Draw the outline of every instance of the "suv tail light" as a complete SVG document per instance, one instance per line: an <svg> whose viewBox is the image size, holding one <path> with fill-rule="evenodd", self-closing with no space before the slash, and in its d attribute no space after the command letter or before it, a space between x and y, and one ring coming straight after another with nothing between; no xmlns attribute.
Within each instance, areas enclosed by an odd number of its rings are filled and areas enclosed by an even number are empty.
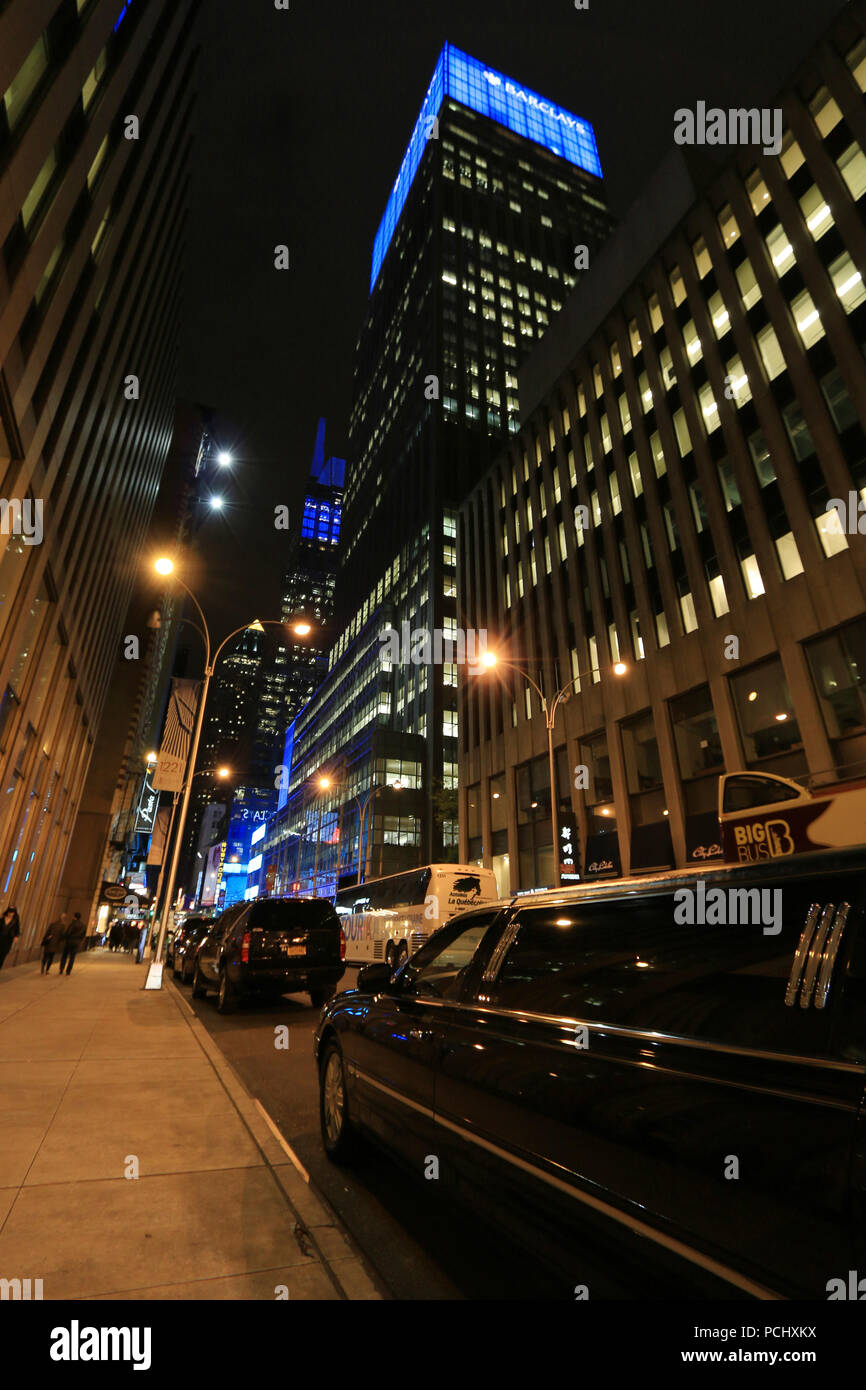
<svg viewBox="0 0 866 1390"><path fill-rule="evenodd" d="M250 930L245 930L242 938L240 959L242 963L248 963L249 961L251 934Z"/></svg>
<svg viewBox="0 0 866 1390"><path fill-rule="evenodd" d="M346 954L346 937L345 932L341 926L340 931L340 960L344 962Z"/></svg>

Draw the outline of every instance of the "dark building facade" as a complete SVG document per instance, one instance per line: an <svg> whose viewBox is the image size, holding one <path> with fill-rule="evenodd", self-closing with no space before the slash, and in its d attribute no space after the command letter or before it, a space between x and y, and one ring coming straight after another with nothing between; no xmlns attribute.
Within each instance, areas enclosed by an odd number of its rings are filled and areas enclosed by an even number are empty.
<svg viewBox="0 0 866 1390"><path fill-rule="evenodd" d="M370 826L379 862L393 870L457 854L456 808L446 808L457 782L457 663L385 662L380 634L388 626L456 637L456 527L458 502L517 425L517 369L610 229L592 126L446 44L440 56L374 244L370 300L356 348L342 554L336 589L338 639L330 651L328 677L295 722L292 794L299 806L313 775L329 767L334 775L333 814L341 821L346 873L358 863L359 799L367 796L380 774L400 783L399 796L384 788Z"/></svg>
<svg viewBox="0 0 866 1390"><path fill-rule="evenodd" d="M785 133L778 156L742 146L708 177L678 151L665 163L532 355L520 376L521 430L468 499L460 517L458 584L460 621L489 628L488 646L531 675L549 699L577 677L555 727L559 811L575 817L581 873L638 871L699 861L712 842L718 773L746 767L823 782L866 773L866 543L856 527L838 525L834 498L850 513L866 494L866 225L866 46L863 4L848 8L779 98ZM522 675L505 665L461 683L461 856L493 866L504 892L554 882L546 726L537 696Z"/></svg>
<svg viewBox="0 0 866 1390"><path fill-rule="evenodd" d="M319 419L313 458L299 523L293 533L289 565L281 583L281 615L290 636L298 622L309 623L309 635L286 641L279 639L265 679L260 729L269 739L274 751L281 755L285 730L309 701L327 674L329 649L333 640L334 595L340 548L342 501L345 483L345 460L325 455L325 419Z"/></svg>
<svg viewBox="0 0 866 1390"><path fill-rule="evenodd" d="M3 522L0 576L0 760L6 793L0 837L0 897L19 908L23 926L17 959L31 954L48 920L64 906L88 912L94 884L61 891L61 875L123 633L123 622L171 438L185 195L194 95L196 0L122 6L115 0L12 0L0 9L0 457Z"/></svg>

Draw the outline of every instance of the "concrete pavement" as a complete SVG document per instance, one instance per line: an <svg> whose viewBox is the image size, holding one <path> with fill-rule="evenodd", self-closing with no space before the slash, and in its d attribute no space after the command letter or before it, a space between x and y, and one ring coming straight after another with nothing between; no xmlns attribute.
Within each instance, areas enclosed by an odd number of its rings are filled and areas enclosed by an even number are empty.
<svg viewBox="0 0 866 1390"><path fill-rule="evenodd" d="M0 971L0 1279L41 1279L44 1299L377 1299L382 1294L333 1213L304 1180L282 1140L167 976L163 991L143 991L145 968L128 956L96 951L79 954L71 976L40 975L38 963Z"/></svg>

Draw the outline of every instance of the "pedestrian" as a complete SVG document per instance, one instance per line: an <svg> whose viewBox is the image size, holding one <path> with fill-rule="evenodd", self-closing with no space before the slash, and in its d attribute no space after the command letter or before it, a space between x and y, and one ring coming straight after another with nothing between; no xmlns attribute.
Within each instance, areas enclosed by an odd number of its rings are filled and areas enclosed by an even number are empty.
<svg viewBox="0 0 866 1390"><path fill-rule="evenodd" d="M60 974L64 974L64 965L68 976L71 972L75 957L86 937L86 927L81 918L80 912L76 912L68 926L66 932L63 951L60 963Z"/></svg>
<svg viewBox="0 0 866 1390"><path fill-rule="evenodd" d="M133 953L138 943L139 931L135 922L126 922L124 930L124 948L127 953Z"/></svg>
<svg viewBox="0 0 866 1390"><path fill-rule="evenodd" d="M68 914L62 913L60 917L49 923L42 941L42 961L40 973L50 973L50 967L53 962L54 954L64 945L68 921Z"/></svg>
<svg viewBox="0 0 866 1390"><path fill-rule="evenodd" d="M8 906L0 922L0 969L13 944L20 934L20 922L17 910L12 906Z"/></svg>
<svg viewBox="0 0 866 1390"><path fill-rule="evenodd" d="M120 948L123 935L122 925L119 919L115 918L111 925L109 935L109 950L115 952Z"/></svg>

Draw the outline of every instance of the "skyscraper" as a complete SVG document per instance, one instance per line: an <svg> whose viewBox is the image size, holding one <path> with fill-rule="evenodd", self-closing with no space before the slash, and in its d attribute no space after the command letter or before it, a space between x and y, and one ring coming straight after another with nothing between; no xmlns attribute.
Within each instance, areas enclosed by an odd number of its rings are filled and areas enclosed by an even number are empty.
<svg viewBox="0 0 866 1390"><path fill-rule="evenodd" d="M24 929L17 958L25 958L60 905L58 887L123 628L140 549L156 496L171 436L184 210L196 50L193 29L198 0L172 0L124 7L120 0L65 0L49 5L13 0L0 8L0 451L3 549L0 562L0 765L7 793L0 835L0 894L19 908Z"/></svg>
<svg viewBox="0 0 866 1390"><path fill-rule="evenodd" d="M294 534L289 565L282 584L281 615L290 631L300 619L310 624L309 636L296 641L279 641L269 670L265 676L259 730L270 737L274 750L281 753L286 728L308 702L328 672L328 651L333 639L334 592L340 543L345 460L325 455L325 419L319 419L313 458L300 520Z"/></svg>
<svg viewBox="0 0 866 1390"><path fill-rule="evenodd" d="M672 150L521 373L522 429L463 504L458 585L467 622L490 624L491 646L530 673L550 697L573 681L579 696L561 708L554 735L558 844L554 838L546 720L525 678L512 670L464 686L460 768L462 853L493 868L503 893L553 884L563 828L573 829L571 859L585 878L701 864L719 854L718 775L746 768L822 784L862 778L866 743L866 544L858 521L866 498L866 224L866 38L863 8L846 7L774 102L785 116L777 155L750 144L726 152L725 162L699 169L690 150Z"/></svg>
<svg viewBox="0 0 866 1390"><path fill-rule="evenodd" d="M338 639L330 654L328 678L295 723L294 794L328 761L346 768L334 797L348 795L342 849L350 855L358 816L351 797L388 778L401 781L399 798L385 791L372 819L376 868L395 868L456 852L456 812L446 806L457 779L457 667L452 660L439 665L383 664L380 634L387 625L456 634L456 512L461 498L517 425L517 368L611 228L594 135L589 123L447 44L441 52L374 242L369 302L355 353L349 480L344 511L344 550L337 581Z"/></svg>

